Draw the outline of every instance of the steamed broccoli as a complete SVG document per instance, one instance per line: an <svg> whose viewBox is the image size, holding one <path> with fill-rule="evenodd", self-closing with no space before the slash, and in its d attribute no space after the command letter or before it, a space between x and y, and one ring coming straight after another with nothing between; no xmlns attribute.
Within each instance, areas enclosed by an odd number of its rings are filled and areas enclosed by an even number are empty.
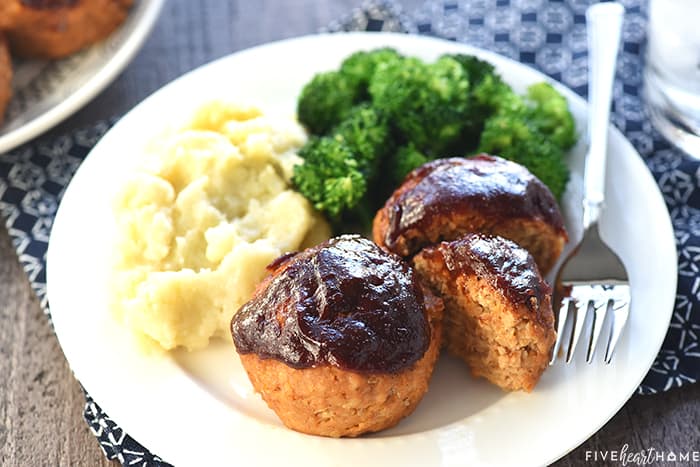
<svg viewBox="0 0 700 467"><path fill-rule="evenodd" d="M468 113L464 118L469 120L463 131L469 133L469 138L463 136L462 143L457 149L456 153L471 152L477 144L486 119L502 106L507 104L508 100L515 95L510 86L506 84L496 72L493 65L474 56L461 54L455 54L444 56L459 62L467 74L470 84L470 99Z"/></svg>
<svg viewBox="0 0 700 467"><path fill-rule="evenodd" d="M391 177L391 180L395 186L399 185L404 179L409 172L431 160L431 159L426 156L415 148L416 147L412 144L400 148L388 159L389 165L389 173Z"/></svg>
<svg viewBox="0 0 700 467"><path fill-rule="evenodd" d="M569 178L569 169L565 161L563 151L558 147L545 138L536 137L527 144L521 143L522 147L516 146L507 152L511 154L518 152L517 157L513 157L512 159L528 168L528 170L540 179L550 190L556 199L559 200L564 192Z"/></svg>
<svg viewBox="0 0 700 467"><path fill-rule="evenodd" d="M510 86L504 82L496 72L493 65L474 56L462 54L445 55L459 62L469 77L470 85L470 94L469 111L467 116L468 122L465 126L462 137L452 154L464 154L473 152L479 144L480 136L487 118L495 113L498 109L508 105L514 98L519 99Z"/></svg>
<svg viewBox="0 0 700 467"><path fill-rule="evenodd" d="M317 135L322 135L345 119L358 99L358 87L339 72L332 71L315 75L313 79L303 87L297 105L297 115L300 122L306 126L310 133Z"/></svg>
<svg viewBox="0 0 700 467"><path fill-rule="evenodd" d="M298 117L314 136L300 151L304 163L294 168L293 184L340 230L352 223L365 227L371 222L374 210L411 170L435 158L472 154L477 150L501 156L523 164L546 184L557 198L561 196L568 178L568 169L564 161L565 152L576 142L575 125L564 98L545 82L531 86L525 96L518 95L501 79L491 64L472 56L457 54L443 56L433 63L426 63L416 58L402 56L391 48L351 54L342 64L338 71L319 74L304 87L298 102Z"/></svg>
<svg viewBox="0 0 700 467"><path fill-rule="evenodd" d="M398 131L400 137L406 141L414 144L418 150L430 153L431 157L440 156L462 138L465 125L469 123L469 80L466 72L459 62L449 57L442 57L433 63L427 64L416 58L409 58L380 65L370 82L369 89L373 106L386 113Z"/></svg>
<svg viewBox="0 0 700 467"><path fill-rule="evenodd" d="M376 176L379 165L382 160L390 151L392 147L391 136L386 118L368 104L361 104L350 111L346 119L341 122L331 133L333 137L342 139L353 153L353 157L357 162L358 168L369 181Z"/></svg>
<svg viewBox="0 0 700 467"><path fill-rule="evenodd" d="M497 155L524 165L548 187L556 198L560 198L565 188L569 176L568 168L564 161L564 150L549 140L541 133L532 129L528 124L511 114L504 114L495 116L487 120L481 139L479 151Z"/></svg>
<svg viewBox="0 0 700 467"><path fill-rule="evenodd" d="M577 139L573 117L569 111L566 99L553 88L550 84L542 82L533 85L528 88L527 95L528 100L534 107L529 115L529 119L530 123L555 144L564 149L568 149L574 145Z"/></svg>
<svg viewBox="0 0 700 467"><path fill-rule="evenodd" d="M472 118L482 120L487 116L488 112L494 111L503 93L511 92L511 88L501 80L500 76L496 73L493 65L474 56L462 54L444 55L458 62L467 74L470 84L470 91L473 107L471 108Z"/></svg>
<svg viewBox="0 0 700 467"><path fill-rule="evenodd" d="M389 63L403 60L404 57L399 54L396 50L389 48L381 48L370 51L360 51L351 55L342 62L340 69L340 73L346 77L353 86L356 86L360 99L369 99L368 86L376 70L380 65L385 66Z"/></svg>
<svg viewBox="0 0 700 467"><path fill-rule="evenodd" d="M312 202L316 208L326 213L336 225L352 222L366 228L371 222L375 206L368 191L378 174L379 165L391 148L390 133L386 119L370 106L362 104L349 110L348 117L332 130L328 136L313 139L302 148L300 155L304 160L303 164L296 166L292 180L298 190Z"/></svg>
<svg viewBox="0 0 700 467"><path fill-rule="evenodd" d="M338 219L344 211L355 209L365 195L367 188L367 180L360 170L352 151L341 138L322 137L311 139L300 151L299 155L304 159L304 163L295 166L292 181L296 188L308 199L312 202L315 208L325 213L332 219Z"/></svg>
<svg viewBox="0 0 700 467"><path fill-rule="evenodd" d="M459 63L467 73L471 82L476 85L482 81L485 77L495 75L495 69L493 65L475 56L464 54L447 54L442 56L444 57L451 58Z"/></svg>
<svg viewBox="0 0 700 467"><path fill-rule="evenodd" d="M488 118L481 136L479 151L495 154L519 163L525 166L549 188L558 200L561 196L567 183L569 174L565 159L565 152L576 140L573 118L568 109L565 99L546 83L540 83L529 87L527 96L523 98L513 93L506 95L495 114Z"/></svg>

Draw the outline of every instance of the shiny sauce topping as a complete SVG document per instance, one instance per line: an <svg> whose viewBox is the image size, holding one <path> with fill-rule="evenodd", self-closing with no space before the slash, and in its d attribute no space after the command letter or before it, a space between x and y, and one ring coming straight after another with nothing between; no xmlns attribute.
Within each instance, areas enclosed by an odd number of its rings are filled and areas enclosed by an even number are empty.
<svg viewBox="0 0 700 467"><path fill-rule="evenodd" d="M546 187L526 169L518 164L496 157L483 154L470 158L454 158L440 159L416 169L403 183L414 185L396 197L390 205L388 225L385 242L389 248L393 248L399 239L411 229L426 230L439 219L443 220L466 211L478 210L483 216L494 220L530 217L539 218L552 225L558 230L564 231L562 218L556 201Z"/></svg>
<svg viewBox="0 0 700 467"><path fill-rule="evenodd" d="M27 7L37 9L55 9L67 7L71 7L78 3L79 0L21 0L22 4Z"/></svg>
<svg viewBox="0 0 700 467"><path fill-rule="evenodd" d="M502 237L473 233L451 242L443 242L436 248L453 278L457 277L465 273L472 273L502 292L507 299L511 302L529 307L532 311L536 311L531 304L538 308L538 304L543 303L547 296L551 294L551 288L542 278L532 256L524 249L515 243ZM549 320L549 315L539 316L534 317L540 321Z"/></svg>
<svg viewBox="0 0 700 467"><path fill-rule="evenodd" d="M398 372L409 367L421 358L429 346L430 332L422 291L411 269L395 255L383 251L372 242L357 235L344 235L295 255L288 255L271 264L272 277L233 318L231 328L233 339L238 352L243 354L254 353L263 358L277 359L294 368L306 368L325 364L360 372Z"/></svg>

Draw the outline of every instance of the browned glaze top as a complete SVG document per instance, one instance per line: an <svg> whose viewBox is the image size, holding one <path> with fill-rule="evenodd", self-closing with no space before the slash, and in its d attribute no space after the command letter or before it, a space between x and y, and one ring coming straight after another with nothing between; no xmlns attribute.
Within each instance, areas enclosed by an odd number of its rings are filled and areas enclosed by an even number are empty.
<svg viewBox="0 0 700 467"><path fill-rule="evenodd" d="M484 216L495 219L508 218L540 218L560 231L564 231L563 221L556 201L544 184L521 165L495 156L482 154L469 158L455 158L439 159L418 168L408 175L403 185L413 187L406 190L399 188L388 204L388 227L384 241L391 250L403 234L412 229L425 230L439 218L444 219L446 215L457 214L466 210L477 210Z"/></svg>
<svg viewBox="0 0 700 467"><path fill-rule="evenodd" d="M30 8L41 9L54 9L66 7L71 7L75 5L80 0L21 0L22 4Z"/></svg>
<svg viewBox="0 0 700 467"><path fill-rule="evenodd" d="M231 329L234 343L239 353L254 353L263 358L275 358L295 368L307 368L327 363L345 369L363 372L398 372L409 367L421 358L429 346L430 332L422 291L411 269L398 257L384 251L372 242L357 235L343 235L297 254L283 257L271 264L272 275L268 282L263 284L252 299L241 308L232 320Z"/></svg>
<svg viewBox="0 0 700 467"><path fill-rule="evenodd" d="M477 233L471 233L451 242L444 242L424 250L426 255L439 254L453 278L465 274L474 274L502 292L508 300L518 305L524 305L534 312L539 309L539 304L544 303L551 293L551 288L543 279L532 256L517 244L505 238ZM538 314L534 318L547 326L551 323L551 314Z"/></svg>

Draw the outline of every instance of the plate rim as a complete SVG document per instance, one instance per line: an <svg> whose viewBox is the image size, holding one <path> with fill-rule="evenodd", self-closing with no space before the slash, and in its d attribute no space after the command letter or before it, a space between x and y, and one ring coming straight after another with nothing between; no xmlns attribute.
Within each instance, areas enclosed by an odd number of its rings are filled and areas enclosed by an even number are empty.
<svg viewBox="0 0 700 467"><path fill-rule="evenodd" d="M45 112L6 134L0 135L0 155L13 149L54 127L75 113L93 99L116 79L119 74L126 68L141 48L155 25L164 4L166 0L140 0L145 3L139 16L135 20L136 24L133 31L116 50L88 80L85 84Z"/></svg>
<svg viewBox="0 0 700 467"><path fill-rule="evenodd" d="M379 33L371 32L340 32L334 33L312 34L265 43L230 54L202 65L184 74L175 80L158 89L126 114L124 120L138 107L162 93L167 93L170 86L176 86L179 81L188 79L191 75L204 72L202 70L221 62L227 61L238 55L253 54L260 49L274 47L283 43L310 40L321 40L325 37L352 36L394 36L409 37L413 40L430 41L455 45L463 49L465 53L474 53L481 56L507 62L514 66L527 68L538 75L544 80L552 84L570 100L580 100L587 110L587 104L585 100L568 87L532 67L491 51L469 45L430 36L383 32ZM610 130L627 148L629 152L637 156L637 163L644 168L645 178L657 188L652 195L663 209L666 215L661 222L670 242L667 246L676 251L676 246L670 217L662 195L651 173L636 149L622 133L611 124ZM572 447L545 461L550 463L564 456L581 445L584 441L597 432L620 410L634 394L653 364L654 359L652 359L632 390L605 419L588 434L579 439ZM670 325L673 312L673 301L677 284L678 275L676 256L674 256L673 265L673 292L669 294L668 321ZM52 268L50 266L53 254L50 241L47 256L47 295L51 297L51 289L49 283ZM93 149L87 157L86 161L96 152L101 151L102 139ZM657 355L664 341L662 336L653 355ZM76 173L76 177L85 164L83 162ZM55 219L58 219L61 211L60 205ZM123 122L119 121L114 128L118 127ZM382 46L381 41L376 46ZM70 189L70 184L66 191Z"/></svg>

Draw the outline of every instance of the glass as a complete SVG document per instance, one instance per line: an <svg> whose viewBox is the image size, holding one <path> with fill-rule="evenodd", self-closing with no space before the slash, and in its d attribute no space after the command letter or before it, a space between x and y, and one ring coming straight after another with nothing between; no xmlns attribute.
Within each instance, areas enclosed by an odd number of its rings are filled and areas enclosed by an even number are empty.
<svg viewBox="0 0 700 467"><path fill-rule="evenodd" d="M645 74L645 87L652 123L666 138L692 156L700 159L700 0L650 0L647 60Z"/></svg>

